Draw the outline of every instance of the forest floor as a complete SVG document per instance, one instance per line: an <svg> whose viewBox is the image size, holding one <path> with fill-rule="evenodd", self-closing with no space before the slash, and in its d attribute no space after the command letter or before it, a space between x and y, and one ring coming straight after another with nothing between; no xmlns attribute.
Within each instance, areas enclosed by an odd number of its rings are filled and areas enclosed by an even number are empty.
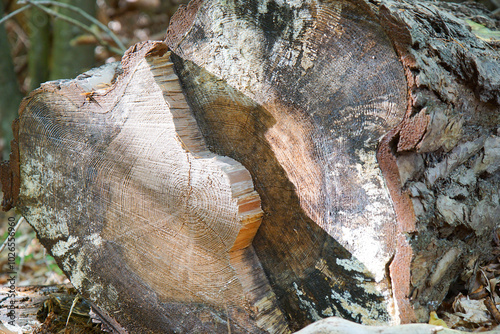
<svg viewBox="0 0 500 334"><path fill-rule="evenodd" d="M28 223L23 222L16 233L14 242L16 255L15 264L17 276L16 281L16 286L52 285L57 284L67 284L69 281L57 265L52 257L48 254L43 246L39 243L35 232ZM9 221L14 221L17 223L20 217L13 209L7 212L0 212L0 234L2 242L7 239L8 233ZM0 254L0 266L1 270L0 279L0 285L5 285L9 282L10 273L8 256L10 252L7 247Z"/></svg>

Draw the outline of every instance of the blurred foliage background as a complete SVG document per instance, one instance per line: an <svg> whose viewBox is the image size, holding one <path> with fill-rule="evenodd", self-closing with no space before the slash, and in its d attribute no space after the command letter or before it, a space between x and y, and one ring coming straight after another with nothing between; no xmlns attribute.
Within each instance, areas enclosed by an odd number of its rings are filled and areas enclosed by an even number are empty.
<svg viewBox="0 0 500 334"><path fill-rule="evenodd" d="M120 60L124 50L137 42L148 40L164 40L169 20L180 4L187 3L187 0L56 0L60 5L54 5L55 1L32 1L0 0L0 18L20 12L0 24L0 161L8 159L12 136L11 123L16 118L21 99L44 82L50 80L73 78L89 69L106 63ZM44 285L68 282L54 261L37 241L35 233L27 223L23 223L16 235L16 245L18 273L17 286ZM20 218L13 209L6 213L0 212L0 243L7 237L7 217ZM0 253L0 286L7 282L7 250ZM105 31L94 21L88 20L81 12L85 12L110 31ZM88 30L66 21L66 16L85 26ZM61 7L64 3L77 7L80 12ZM44 4L43 9L35 7L34 4ZM52 12L47 13L44 8Z"/></svg>

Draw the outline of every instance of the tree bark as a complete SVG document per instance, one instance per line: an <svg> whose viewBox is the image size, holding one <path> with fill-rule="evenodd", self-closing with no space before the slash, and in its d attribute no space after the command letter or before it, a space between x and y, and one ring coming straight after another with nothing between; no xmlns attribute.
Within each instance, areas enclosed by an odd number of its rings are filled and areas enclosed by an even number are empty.
<svg viewBox="0 0 500 334"><path fill-rule="evenodd" d="M177 12L166 35L171 54L162 42L137 44L126 53L121 64L112 64L85 73L74 80L48 82L23 101L10 163L0 167L6 207L15 205L38 232L38 236L80 292L108 314L104 316L122 332L144 333L177 332L285 332L298 330L316 320L334 315L365 324L427 321L429 311L441 303L451 288L463 287L479 265L489 260L500 207L500 113L500 63L495 40L484 41L467 28L466 19L483 15L483 25L491 20L476 8L415 2L311 1L300 2L195 0Z"/></svg>
<svg viewBox="0 0 500 334"><path fill-rule="evenodd" d="M405 279L404 293L411 302L417 320L427 319L430 308L440 304L454 283L456 287L465 286L478 265L490 261L494 238L498 225L496 218L500 212L500 159L498 147L500 143L500 116L499 112L500 96L498 41L492 40L488 42L475 35L464 20L471 17L484 17L485 22L495 23L484 14L466 6L448 4L442 7L418 2L405 4L386 1L380 7L381 22L394 44L405 70L409 91L407 116L394 133L385 137L389 144L386 161L395 160L396 164L386 168L386 174L398 171L399 180L386 177L388 184L393 183L396 189L406 190L404 195L411 200L415 219L414 224L406 230L412 254L407 261L394 262L391 266L391 279L397 282L402 276L398 272L401 267L410 268L411 277Z"/></svg>

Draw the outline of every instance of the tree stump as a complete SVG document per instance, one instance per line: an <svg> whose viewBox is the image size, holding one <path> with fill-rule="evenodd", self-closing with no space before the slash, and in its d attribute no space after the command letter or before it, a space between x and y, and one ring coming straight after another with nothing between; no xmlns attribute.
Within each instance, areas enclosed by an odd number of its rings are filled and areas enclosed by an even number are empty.
<svg viewBox="0 0 500 334"><path fill-rule="evenodd" d="M440 304L450 289L463 286L480 263L488 260L500 210L500 80L500 64L496 41L481 39L468 29L465 19L483 17L482 24L495 23L477 8L447 4L359 0L282 2L277 0L240 1L194 0L174 16L165 42L146 42L132 47L120 63L107 65L70 80L45 83L21 103L19 122L15 123L12 159L0 168L5 207L16 206L38 233L38 237L79 291L101 309L103 317L119 332L144 333L182 332L281 333L298 330L319 319L333 315L365 324L403 323L427 320L429 310Z"/></svg>

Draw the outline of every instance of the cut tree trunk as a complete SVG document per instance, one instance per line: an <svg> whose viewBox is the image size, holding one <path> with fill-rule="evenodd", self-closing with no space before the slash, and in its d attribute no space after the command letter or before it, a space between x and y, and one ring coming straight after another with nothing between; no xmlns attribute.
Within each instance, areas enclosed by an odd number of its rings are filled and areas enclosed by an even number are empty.
<svg viewBox="0 0 500 334"><path fill-rule="evenodd" d="M115 318L131 333L172 331L195 332L258 331L259 326L279 333L287 327L251 244L262 217L259 195L254 191L250 175L241 164L230 158L218 156L208 151L187 105L164 42L149 42L133 47L124 57L122 65L115 63L86 73L75 80L50 82L43 85L26 99L21 107L18 139L21 164L20 173L21 186L17 206L35 228L39 237L77 288ZM98 91L104 83L110 88Z"/></svg>
<svg viewBox="0 0 500 334"><path fill-rule="evenodd" d="M273 3L196 1L173 18L166 42L179 57L174 62L203 134L214 152L230 156L244 164L253 176L266 214L254 245L289 322L294 329L331 314L366 323L383 323L390 320L390 302L385 268L395 251L396 221L392 203L376 160L378 140L401 120L406 110L406 84L403 70L389 40L365 4L353 2L340 2L324 5L313 2L290 6ZM225 80L219 82L211 73Z"/></svg>
<svg viewBox="0 0 500 334"><path fill-rule="evenodd" d="M178 10L167 33L167 43L147 42L132 47L120 62L87 72L73 80L48 82L21 103L19 122L15 123L12 159L0 168L5 208L16 206L38 233L38 237L81 293L95 303L117 332L144 333L177 332L281 333L300 329L311 322L333 315L365 324L427 321L429 311L441 303L449 291L464 286L479 265L490 259L500 206L500 64L496 41L481 39L467 28L466 19L473 17L492 28L495 23L477 8L438 3L337 1L238 1L196 0Z"/></svg>
<svg viewBox="0 0 500 334"><path fill-rule="evenodd" d="M464 280L489 256L500 210L499 193L500 58L497 51L498 41L486 42L473 34L463 20L475 15L491 26L496 24L484 14L464 6L446 5L447 10L425 3L383 1L371 12L366 4L353 1L309 2L287 5L264 1L259 5L242 1L194 1L173 20L166 42L180 58L177 62L181 79L203 132L214 151L242 161L257 181L259 164L251 161L251 155L237 156L242 142L231 129L236 127L233 115L221 116L222 90L212 85L201 86L194 71L209 71L264 108L273 118L263 136L294 186L304 212L367 267L378 283L387 267L396 308L393 316L401 322L426 321L430 308L438 306L460 274ZM283 284L286 297L278 296L288 316L297 317L290 309L294 304L306 309L310 319L323 314L333 299L322 305L324 298L311 298L305 306L302 294L291 301L295 281L283 279L282 271L266 255L280 244L269 247L279 234L277 224L264 222L253 244L274 287ZM248 128L248 117L243 116L241 128ZM294 267L296 260L290 255L288 267ZM313 295L321 289L315 287L306 296Z"/></svg>

